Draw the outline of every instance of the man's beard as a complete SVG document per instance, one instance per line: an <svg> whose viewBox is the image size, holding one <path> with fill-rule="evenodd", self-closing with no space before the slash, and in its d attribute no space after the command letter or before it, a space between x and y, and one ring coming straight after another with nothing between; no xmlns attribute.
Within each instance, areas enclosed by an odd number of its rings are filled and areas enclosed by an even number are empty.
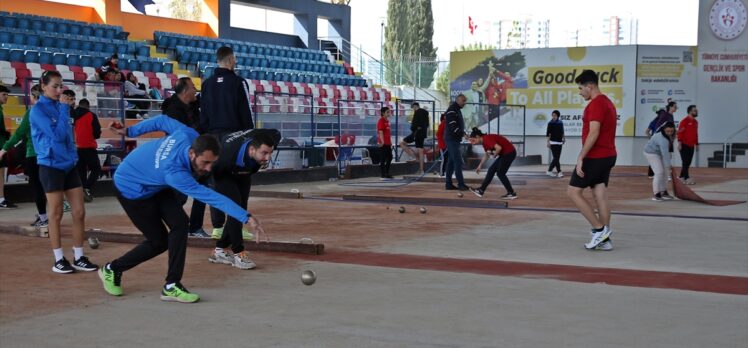
<svg viewBox="0 0 748 348"><path fill-rule="evenodd" d="M201 179L210 174L210 172L209 171L205 171L199 170L195 160L190 160L191 166L192 176L197 180Z"/></svg>

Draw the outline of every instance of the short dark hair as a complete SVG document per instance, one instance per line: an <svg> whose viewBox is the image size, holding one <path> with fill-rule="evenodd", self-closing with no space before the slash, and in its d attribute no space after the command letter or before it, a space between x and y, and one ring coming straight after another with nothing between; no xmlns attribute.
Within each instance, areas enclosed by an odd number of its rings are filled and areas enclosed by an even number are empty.
<svg viewBox="0 0 748 348"><path fill-rule="evenodd" d="M88 99L84 98L78 102L78 106L82 108L88 109L90 107L90 103Z"/></svg>
<svg viewBox="0 0 748 348"><path fill-rule="evenodd" d="M53 70L47 70L49 71L44 71L41 76L41 84L44 85L48 85L50 82L52 78L58 78L62 79L62 78L61 74L57 71Z"/></svg>
<svg viewBox="0 0 748 348"><path fill-rule="evenodd" d="M389 109L390 111L389 107L385 107L387 106L380 108L380 115L384 115Z"/></svg>
<svg viewBox="0 0 748 348"><path fill-rule="evenodd" d="M0 93L10 93L10 90L4 85L0 84Z"/></svg>
<svg viewBox="0 0 748 348"><path fill-rule="evenodd" d="M558 110L553 110L552 113L552 115L558 115L556 116L560 117L560 111Z"/></svg>
<svg viewBox="0 0 748 348"><path fill-rule="evenodd" d="M225 46L221 46L223 47L218 48L216 52L217 62L222 62L230 56L234 55L233 49L231 47Z"/></svg>
<svg viewBox="0 0 748 348"><path fill-rule="evenodd" d="M187 89L188 83L192 79L189 77L182 77L181 79L180 77L174 89L175 94L179 94L183 92L186 87Z"/></svg>
<svg viewBox="0 0 748 348"><path fill-rule="evenodd" d="M76 95L74 91L70 89L67 89L62 92L63 95L65 95L69 97L76 97Z"/></svg>
<svg viewBox="0 0 748 348"><path fill-rule="evenodd" d="M208 134L204 134L199 136L195 139L191 145L190 149L198 156L202 155L206 151L210 151L215 155L219 155L220 151L220 146L219 142L215 136Z"/></svg>
<svg viewBox="0 0 748 348"><path fill-rule="evenodd" d="M463 94L462 93L458 94L455 98L455 101L460 98L462 97L463 98L468 98Z"/></svg>
<svg viewBox="0 0 748 348"><path fill-rule="evenodd" d="M413 102L411 105L411 107L420 107L420 104L417 102Z"/></svg>
<svg viewBox="0 0 748 348"><path fill-rule="evenodd" d="M575 83L579 84L580 85L584 85L590 83L595 84L593 85L598 85L598 75L593 70L585 69L575 78Z"/></svg>
<svg viewBox="0 0 748 348"><path fill-rule="evenodd" d="M263 145L273 148L275 147L275 140L270 134L263 132L258 132L252 139L249 145L254 148L259 148Z"/></svg>
<svg viewBox="0 0 748 348"><path fill-rule="evenodd" d="M669 109L674 106L677 106L677 103L675 101L671 101L667 104L666 108L666 112L667 110L669 113Z"/></svg>
<svg viewBox="0 0 748 348"><path fill-rule="evenodd" d="M690 105L687 108L687 112L690 113L695 107L696 109L696 105L692 105L694 104Z"/></svg>
<svg viewBox="0 0 748 348"><path fill-rule="evenodd" d="M475 127L473 128L472 128L469 138L481 137L485 135L479 128Z"/></svg>

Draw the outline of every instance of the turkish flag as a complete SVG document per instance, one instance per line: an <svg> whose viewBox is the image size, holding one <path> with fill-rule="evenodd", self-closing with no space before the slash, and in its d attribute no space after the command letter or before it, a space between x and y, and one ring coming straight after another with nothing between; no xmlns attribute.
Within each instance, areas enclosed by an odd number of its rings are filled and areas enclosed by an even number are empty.
<svg viewBox="0 0 748 348"><path fill-rule="evenodd" d="M477 28L477 24L474 23L471 16L469 16L468 19L469 19L468 23L468 27L471 35L475 33L474 32Z"/></svg>

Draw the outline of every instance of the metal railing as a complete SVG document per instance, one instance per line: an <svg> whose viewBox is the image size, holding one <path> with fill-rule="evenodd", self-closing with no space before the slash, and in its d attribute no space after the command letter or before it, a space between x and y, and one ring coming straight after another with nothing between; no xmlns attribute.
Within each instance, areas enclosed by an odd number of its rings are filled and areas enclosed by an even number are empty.
<svg viewBox="0 0 748 348"><path fill-rule="evenodd" d="M349 61L355 71L360 72L368 79L383 86L387 85L385 75L392 74L399 77L397 78L405 85L413 87L413 94L412 99L427 99L434 100L439 104L438 108L446 108L441 103L440 98L436 97L426 89L417 86L417 74L410 76L411 71L400 71L379 59L375 58L363 50L361 46L355 45L349 41L341 37L318 37L318 49L324 51L323 41L329 41L335 43L337 48L340 52L340 56L335 59ZM423 62L418 59L414 64Z"/></svg>
<svg viewBox="0 0 748 348"><path fill-rule="evenodd" d="M736 136L747 129L748 129L748 125L745 125L737 131L733 133L724 140L723 145L723 168L727 168L727 158L729 157L732 162L732 151L733 145L730 141Z"/></svg>

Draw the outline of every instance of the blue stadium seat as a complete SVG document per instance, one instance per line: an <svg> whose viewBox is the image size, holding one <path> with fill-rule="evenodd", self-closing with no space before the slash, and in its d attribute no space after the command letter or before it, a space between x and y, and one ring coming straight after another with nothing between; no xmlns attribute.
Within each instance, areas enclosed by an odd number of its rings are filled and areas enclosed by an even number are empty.
<svg viewBox="0 0 748 348"><path fill-rule="evenodd" d="M279 68L278 67L278 65L279 61L274 59L271 59L269 62L269 67L273 69Z"/></svg>
<svg viewBox="0 0 748 348"><path fill-rule="evenodd" d="M163 71L164 67L164 63L162 62L152 62L151 64L151 68L153 72L165 72Z"/></svg>
<svg viewBox="0 0 748 348"><path fill-rule="evenodd" d="M15 44L22 45L25 43L25 35L21 33L13 33L12 36L11 43Z"/></svg>
<svg viewBox="0 0 748 348"><path fill-rule="evenodd" d="M40 51L39 54L39 59L38 63L41 64L52 64L53 53L48 51Z"/></svg>
<svg viewBox="0 0 748 348"><path fill-rule="evenodd" d="M203 79L210 78L208 77L212 76L215 68L213 67L206 67L203 73Z"/></svg>
<svg viewBox="0 0 748 348"><path fill-rule="evenodd" d="M248 53L251 54L256 54L257 52L258 51L256 46L252 45L248 47Z"/></svg>
<svg viewBox="0 0 748 348"><path fill-rule="evenodd" d="M110 42L105 42L104 45L104 50L103 52L110 55L116 52L117 48L115 44Z"/></svg>
<svg viewBox="0 0 748 348"><path fill-rule="evenodd" d="M4 31L0 31L0 43L12 42L11 41L11 39L12 35L8 32Z"/></svg>
<svg viewBox="0 0 748 348"><path fill-rule="evenodd" d="M178 41L176 37L170 36L168 36L168 44L165 46L170 49L175 49L177 45Z"/></svg>
<svg viewBox="0 0 748 348"><path fill-rule="evenodd" d="M70 39L68 42L68 48L72 50L80 50L81 48L81 41L73 39Z"/></svg>
<svg viewBox="0 0 748 348"><path fill-rule="evenodd" d="M203 40L195 40L197 41L195 47L200 48L205 48L206 46L206 42Z"/></svg>
<svg viewBox="0 0 748 348"><path fill-rule="evenodd" d="M22 29L26 30L30 29L31 25L31 23L29 19L25 18L19 18L18 20L17 27L18 29Z"/></svg>
<svg viewBox="0 0 748 348"><path fill-rule="evenodd" d="M89 52L92 51L93 43L93 42L86 40L80 42L80 50Z"/></svg>
<svg viewBox="0 0 748 348"><path fill-rule="evenodd" d="M56 47L63 49L69 48L68 47L69 43L69 40L64 38L56 38L56 43L57 43Z"/></svg>
<svg viewBox="0 0 748 348"><path fill-rule="evenodd" d="M11 49L9 53L9 61L14 62L23 62L24 58L24 51L20 49Z"/></svg>
<svg viewBox="0 0 748 348"><path fill-rule="evenodd" d="M51 21L46 21L45 23L44 21L44 26L43 30L49 32L57 32L55 22Z"/></svg>
<svg viewBox="0 0 748 348"><path fill-rule="evenodd" d="M255 70L250 70L249 74L249 78L253 80L257 80L258 78L258 72Z"/></svg>
<svg viewBox="0 0 748 348"><path fill-rule="evenodd" d="M66 22L59 22L57 32L63 34L69 34L70 32L70 24Z"/></svg>
<svg viewBox="0 0 748 348"><path fill-rule="evenodd" d="M96 37L103 38L105 34L105 32L104 28L98 26L93 28L93 35Z"/></svg>
<svg viewBox="0 0 748 348"><path fill-rule="evenodd" d="M173 73L173 64L169 62L167 62L163 64L163 72L169 74Z"/></svg>
<svg viewBox="0 0 748 348"><path fill-rule="evenodd" d="M141 70L140 63L139 61L135 59L130 59L132 60L128 60L127 65L128 70L133 71L139 71Z"/></svg>
<svg viewBox="0 0 748 348"><path fill-rule="evenodd" d="M67 58L66 65L71 66L79 66L80 64L80 56L79 56L75 54L69 54Z"/></svg>
<svg viewBox="0 0 748 348"><path fill-rule="evenodd" d="M104 43L102 42L94 42L93 44L92 51L97 52L104 52Z"/></svg>
<svg viewBox="0 0 748 348"><path fill-rule="evenodd" d="M140 61L141 67L140 71L152 71L152 66L151 62L143 60L144 61Z"/></svg>
<svg viewBox="0 0 748 348"><path fill-rule="evenodd" d="M104 37L108 39L114 39L116 34L116 32L114 28L106 28L105 31Z"/></svg>
<svg viewBox="0 0 748 348"><path fill-rule="evenodd" d="M92 66L96 68L100 67L105 63L107 58L105 57L98 56L94 56L93 58L92 56Z"/></svg>
<svg viewBox="0 0 748 348"><path fill-rule="evenodd" d="M93 34L93 29L92 27L87 25L82 25L81 28L80 35L88 37L91 37Z"/></svg>
<svg viewBox="0 0 748 348"><path fill-rule="evenodd" d="M167 46L168 42L168 37L164 35L161 35L157 40L157 46L161 48L165 48Z"/></svg>
<svg viewBox="0 0 748 348"><path fill-rule="evenodd" d="M150 55L150 47L148 46L142 45L138 47L137 51L137 55L140 57L149 57Z"/></svg>
<svg viewBox="0 0 748 348"><path fill-rule="evenodd" d="M14 17L10 16L3 16L1 21L0 24L2 27L9 28L16 28L17 24L17 20Z"/></svg>
<svg viewBox="0 0 748 348"><path fill-rule="evenodd" d="M53 66L54 65L65 65L67 60L67 54L63 53L54 53L52 61Z"/></svg>
<svg viewBox="0 0 748 348"><path fill-rule="evenodd" d="M54 47L55 42L55 38L50 36L42 36L41 39L41 47L45 47L48 48Z"/></svg>
<svg viewBox="0 0 748 348"><path fill-rule="evenodd" d="M37 35L33 34L29 34L26 39L26 45L31 46L36 46L36 47L40 46L40 37Z"/></svg>
<svg viewBox="0 0 748 348"><path fill-rule="evenodd" d="M31 25L30 29L34 31L43 31L44 29L44 22L40 19L32 19L31 21Z"/></svg>
<svg viewBox="0 0 748 348"><path fill-rule="evenodd" d="M118 43L120 44L116 44L116 53L119 54L127 54L128 52L128 44L124 43Z"/></svg>
<svg viewBox="0 0 748 348"><path fill-rule="evenodd" d="M10 50L5 48L0 48L0 61L9 61L10 54Z"/></svg>
<svg viewBox="0 0 748 348"><path fill-rule="evenodd" d="M82 26L74 23L69 25L69 30L68 32L72 35L80 35L82 30Z"/></svg>
<svg viewBox="0 0 748 348"><path fill-rule="evenodd" d="M81 55L80 58L79 64L83 67L93 67L93 61L91 56L87 55ZM40 62L41 60L41 55L40 57Z"/></svg>

